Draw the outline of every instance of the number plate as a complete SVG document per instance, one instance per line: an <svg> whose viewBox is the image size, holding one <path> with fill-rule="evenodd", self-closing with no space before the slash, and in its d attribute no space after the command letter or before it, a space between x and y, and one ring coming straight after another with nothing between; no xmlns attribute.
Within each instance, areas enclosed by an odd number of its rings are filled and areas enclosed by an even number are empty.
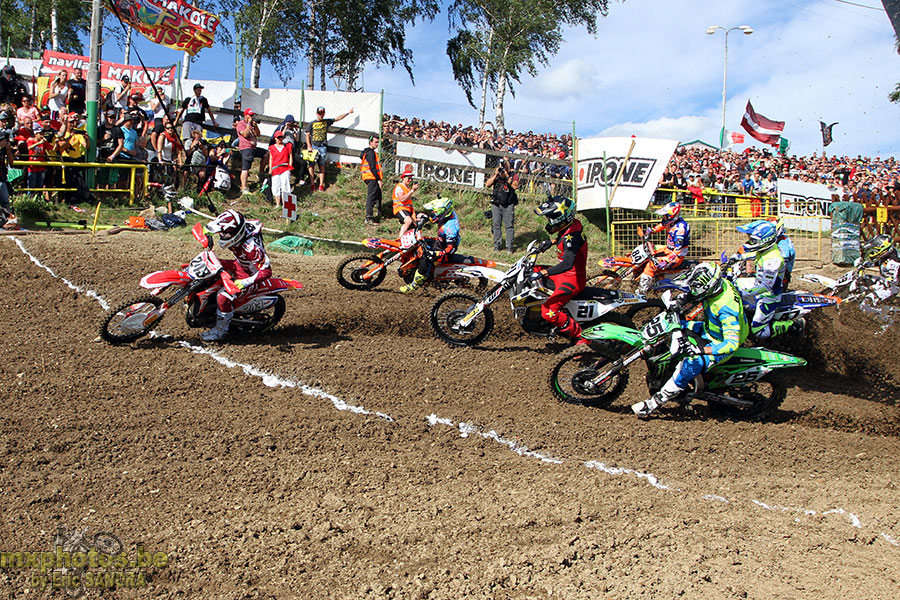
<svg viewBox="0 0 900 600"><path fill-rule="evenodd" d="M649 321L643 328L641 332L642 337L646 340L651 340L663 334L670 329L670 324L667 313L661 313Z"/></svg>
<svg viewBox="0 0 900 600"><path fill-rule="evenodd" d="M415 231L407 231L400 239L400 244L401 248L406 249L410 248L416 244L416 235Z"/></svg>
<svg viewBox="0 0 900 600"><path fill-rule="evenodd" d="M635 247L631 254L631 259L634 264L639 264L644 262L648 260L651 256L647 248L642 243L642 245Z"/></svg>

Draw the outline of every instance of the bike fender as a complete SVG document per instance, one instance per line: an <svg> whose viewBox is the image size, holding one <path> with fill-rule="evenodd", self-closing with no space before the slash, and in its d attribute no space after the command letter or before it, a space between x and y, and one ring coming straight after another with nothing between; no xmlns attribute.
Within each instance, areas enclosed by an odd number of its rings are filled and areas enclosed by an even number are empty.
<svg viewBox="0 0 900 600"><path fill-rule="evenodd" d="M602 323L597 325L583 330L581 334L583 338L590 340L610 340L622 342L634 347L639 347L643 345L643 341L640 331L635 329L611 323Z"/></svg>
<svg viewBox="0 0 900 600"><path fill-rule="evenodd" d="M728 360L721 364L726 367L733 366L743 363L752 362L761 363L767 368L772 369L776 368L797 367L804 366L808 363L805 359L788 354L774 351L759 347L739 347L735 352Z"/></svg>
<svg viewBox="0 0 900 600"><path fill-rule="evenodd" d="M144 276L140 282L140 286L149 289L160 288L175 284L186 284L192 280L186 271L178 270L167 270L154 272Z"/></svg>
<svg viewBox="0 0 900 600"><path fill-rule="evenodd" d="M495 283L496 283L502 280L506 273L503 271L485 266L477 265L465 265L458 269L456 273L464 276L476 278L485 278ZM455 265L446 265L450 267Z"/></svg>
<svg viewBox="0 0 900 600"><path fill-rule="evenodd" d="M381 238L367 238L362 242L365 246L372 249L396 251L401 250L399 243L394 240L388 240Z"/></svg>
<svg viewBox="0 0 900 600"><path fill-rule="evenodd" d="M804 274L799 278L801 279L822 285L823 286L829 288L833 288L837 284L837 280L822 275L814 274Z"/></svg>
<svg viewBox="0 0 900 600"><path fill-rule="evenodd" d="M262 283L260 289L266 291L267 293L280 292L289 289L302 289L303 285L301 282L294 280L282 278L270 278Z"/></svg>

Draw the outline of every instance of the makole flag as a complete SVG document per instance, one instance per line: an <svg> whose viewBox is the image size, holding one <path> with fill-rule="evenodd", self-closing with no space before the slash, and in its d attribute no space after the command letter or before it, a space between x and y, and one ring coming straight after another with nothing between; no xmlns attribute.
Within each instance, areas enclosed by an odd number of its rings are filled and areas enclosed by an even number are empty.
<svg viewBox="0 0 900 600"><path fill-rule="evenodd" d="M611 197L610 207L642 210L647 208L665 169L678 144L676 140L622 137L578 139L577 150L577 207L579 211L591 208L605 208L607 197Z"/></svg>
<svg viewBox="0 0 900 600"><path fill-rule="evenodd" d="M202 49L213 45L215 30L220 21L217 16L195 7L181 0L105 0L120 18L153 42L194 55Z"/></svg>
<svg viewBox="0 0 900 600"><path fill-rule="evenodd" d="M785 125L785 122L771 120L755 112L749 100L741 123L742 127L748 132L751 137L763 143L775 146L779 145L779 141Z"/></svg>

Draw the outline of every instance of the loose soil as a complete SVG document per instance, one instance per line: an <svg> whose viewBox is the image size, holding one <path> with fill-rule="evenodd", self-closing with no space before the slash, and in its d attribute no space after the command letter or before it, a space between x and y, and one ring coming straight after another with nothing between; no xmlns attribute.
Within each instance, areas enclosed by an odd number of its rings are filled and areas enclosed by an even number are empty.
<svg viewBox="0 0 900 600"><path fill-rule="evenodd" d="M0 421L0 545L3 551L50 551L58 527L115 534L133 556L137 546L169 556L168 565L144 569L147 588L87 592L85 597L158 598L413 598L430 599L755 598L830 599L897 598L900 528L898 479L900 371L896 328L880 334L878 324L849 306L816 316L799 351L811 365L787 373L788 397L771 421L755 424L718 420L698 404L696 411L662 410L659 417L640 422L627 407L647 394L636 375L623 396L607 411L558 404L547 390L546 373L562 346L520 333L502 302L496 304L497 328L480 349L450 349L433 336L426 319L434 292L405 297L393 272L377 290L358 293L340 288L333 273L340 257L273 255L275 273L303 281L304 290L286 294L288 310L279 329L262 338L208 346L174 309L160 324L160 336L117 348L95 339L104 311L96 300L64 283L95 292L112 305L141 294L137 283L146 272L176 267L196 254L196 245L164 235L125 232L115 236L30 236L18 242L58 277L36 264L10 239L1 239L0 387L5 399ZM0 570L0 597L50 597L33 584L34 568Z"/></svg>

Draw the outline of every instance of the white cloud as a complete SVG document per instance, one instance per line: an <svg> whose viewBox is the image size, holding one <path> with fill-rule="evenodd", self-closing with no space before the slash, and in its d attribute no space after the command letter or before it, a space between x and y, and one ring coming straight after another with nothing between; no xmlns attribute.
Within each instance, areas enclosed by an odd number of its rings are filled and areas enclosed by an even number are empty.
<svg viewBox="0 0 900 600"><path fill-rule="evenodd" d="M702 137L709 129L711 125L711 119L703 116L685 116L676 118L666 117L641 123L628 122L614 125L603 130L596 134L597 137L631 136L670 139L675 139L683 142L692 141ZM707 140L715 144L719 140Z"/></svg>
<svg viewBox="0 0 900 600"><path fill-rule="evenodd" d="M569 97L579 97L595 93L600 84L599 73L596 66L584 60L575 58L564 62L559 66L538 75L534 82L534 87L537 95L545 98L558 99Z"/></svg>

